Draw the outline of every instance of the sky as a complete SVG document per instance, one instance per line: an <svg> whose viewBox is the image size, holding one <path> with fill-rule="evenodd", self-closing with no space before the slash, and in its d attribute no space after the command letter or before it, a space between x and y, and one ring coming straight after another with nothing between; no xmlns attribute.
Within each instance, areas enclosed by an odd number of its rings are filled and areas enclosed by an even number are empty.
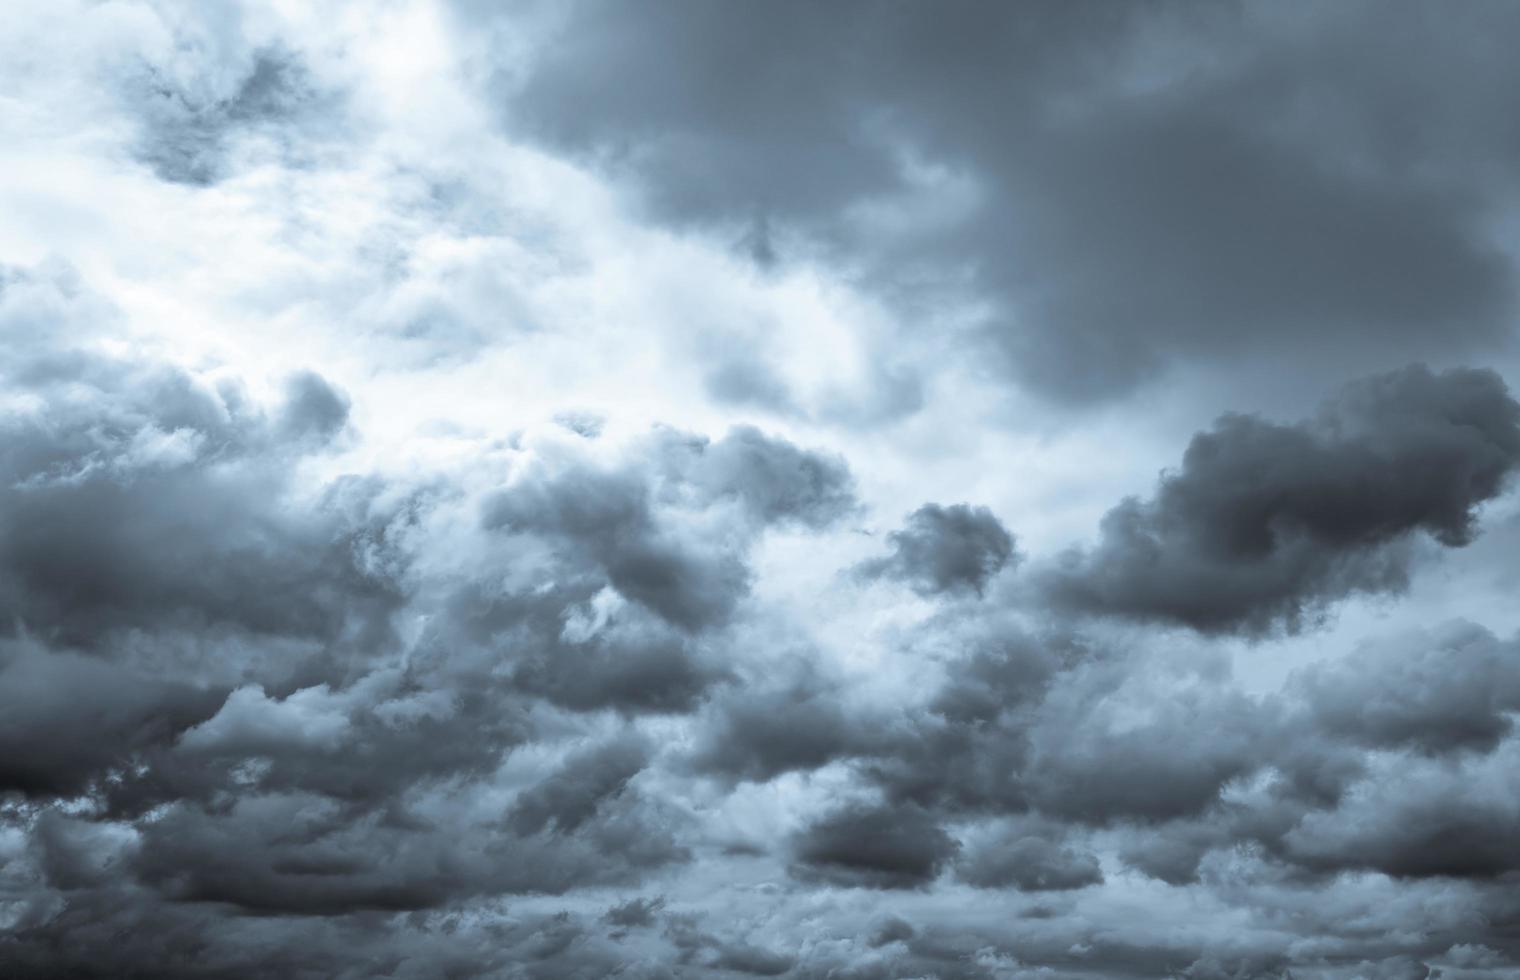
<svg viewBox="0 0 1520 980"><path fill-rule="evenodd" d="M1098 2L579 0L13 0L0 29L0 975L22 978L793 978L797 980L1501 980L1520 976L1520 545L1517 263L1520 252L1520 6L1507 2Z"/></svg>

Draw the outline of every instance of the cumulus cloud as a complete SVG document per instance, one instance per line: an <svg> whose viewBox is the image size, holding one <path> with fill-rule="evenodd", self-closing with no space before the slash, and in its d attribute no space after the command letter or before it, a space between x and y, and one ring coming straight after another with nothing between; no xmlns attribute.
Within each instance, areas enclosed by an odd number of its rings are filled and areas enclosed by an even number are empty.
<svg viewBox="0 0 1520 980"><path fill-rule="evenodd" d="M1415 747L1431 753L1464 749L1491 751L1512 729L1512 715L1520 709L1520 658L1510 644L1501 642L1488 631L1472 623L1452 622L1430 632L1421 631L1389 642L1372 642L1330 666L1310 668L1297 678L1308 711L1315 723L1338 736L1375 748Z"/></svg>
<svg viewBox="0 0 1520 980"><path fill-rule="evenodd" d="M711 699L695 732L695 746L689 763L697 773L730 779L765 782L787 772L816 770L840 758L875 754L891 742L891 721L847 706L840 685L806 674L789 683L769 690L758 682L736 685Z"/></svg>
<svg viewBox="0 0 1520 980"><path fill-rule="evenodd" d="M72 646L93 647L122 631L178 623L190 628L229 627L266 635L336 638L346 630L382 629L384 615L398 600L393 582L362 567L353 549L360 531L332 498L333 509L292 507L288 474L292 460L321 450L347 417L341 395L315 373L298 374L272 417L232 381L213 382L168 364L106 353L63 332L51 346L33 340L19 345L3 373L9 394L23 399L21 410L7 414L0 437L0 491L5 501L0 547L0 593L6 597L11 625ZM37 287L22 273L3 296L6 335L27 330ZM333 492L363 494L363 487L351 485ZM77 303L78 316L92 315L87 303Z"/></svg>
<svg viewBox="0 0 1520 980"><path fill-rule="evenodd" d="M229 749L255 754L264 748L278 748L284 745L334 747L348 734L349 723L341 701L333 698L325 685L296 691L282 700L271 700L260 687L239 688L231 693L215 716L185 732L181 737L181 744L192 749L224 750Z"/></svg>
<svg viewBox="0 0 1520 980"><path fill-rule="evenodd" d="M1475 534L1475 508L1499 495L1520 456L1520 409L1497 374L1480 370L1431 371L1421 365L1359 381L1325 404L1313 421L1285 426L1249 416L1226 416L1190 442L1178 471L1164 474L1152 499L1129 498L1105 515L1098 547L1070 552L1045 578L1048 598L1075 610L1179 623L1204 631L1261 633L1278 626L1296 630L1338 600L1355 593L1396 592L1408 586L1411 538L1422 531L1447 548L1465 546Z"/></svg>
<svg viewBox="0 0 1520 980"><path fill-rule="evenodd" d="M0 784L6 791L44 798L75 796L111 773L128 767L137 753L168 741L215 714L222 697L218 692L78 654L50 651L32 642L7 641L1 672L5 721L0 729L6 763L0 766Z"/></svg>
<svg viewBox="0 0 1520 980"><path fill-rule="evenodd" d="M549 827L558 832L572 832L595 813L604 800L619 795L629 782L647 763L647 751L636 742L616 741L607 745L593 748L567 758L560 769L519 796L508 816L508 823L518 834L532 834Z"/></svg>
<svg viewBox="0 0 1520 980"><path fill-rule="evenodd" d="M825 815L807 827L794 842L795 861L791 868L793 875L838 886L889 889L923 887L933 881L958 848L955 841L924 810L911 806L895 807L853 805Z"/></svg>
<svg viewBox="0 0 1520 980"><path fill-rule="evenodd" d="M794 523L820 529L841 518L854 503L848 470L840 461L803 450L743 426L716 443L670 431L655 435L644 448L647 455L630 466L612 470L576 464L526 477L488 500L483 517L486 527L550 537L559 555L597 570L621 595L646 607L671 624L691 630L717 624L728 617L750 586L744 551L752 535L770 525ZM708 530L703 521L737 517L740 526Z"/></svg>
<svg viewBox="0 0 1520 980"><path fill-rule="evenodd" d="M858 574L865 578L888 578L906 582L916 592L924 596L961 591L982 596L988 582L1015 558L1013 537L987 508L957 504L946 507L935 504L925 504L908 516L903 529L891 532L886 539L890 553L887 557L869 560L858 567Z"/></svg>
<svg viewBox="0 0 1520 980"><path fill-rule="evenodd" d="M1025 891L1064 891L1102 883L1104 879L1098 860L1092 853L1037 835L1006 831L985 836L963 851L957 861L957 875L965 882L979 888L1015 888Z"/></svg>
<svg viewBox="0 0 1520 980"><path fill-rule="evenodd" d="M1514 398L1513 10L1484 0L1435 13L1412 4L764 4L397 0L377 13L321 4L21 1L0 38L0 776L0 975L23 977L943 978L1507 979L1520 968L1519 644L1508 556L1520 422Z"/></svg>
<svg viewBox="0 0 1520 980"><path fill-rule="evenodd" d="M1492 782L1512 752L1508 750L1460 769L1436 769L1415 762L1395 775L1380 764L1368 779L1355 785L1336 809L1309 814L1285 835L1282 845L1293 860L1316 870L1368 869L1399 877L1491 878L1516 871L1515 847L1520 830L1520 815L1513 796Z"/></svg>

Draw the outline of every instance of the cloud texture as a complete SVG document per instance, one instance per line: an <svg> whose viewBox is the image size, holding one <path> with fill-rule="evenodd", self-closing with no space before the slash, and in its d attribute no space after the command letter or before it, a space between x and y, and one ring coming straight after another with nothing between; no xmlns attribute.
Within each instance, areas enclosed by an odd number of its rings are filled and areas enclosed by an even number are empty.
<svg viewBox="0 0 1520 980"><path fill-rule="evenodd" d="M1514 6L1384 4L766 3L412 0L381 4L20 3L0 41L0 635L0 976L554 978L1501 980L1520 974L1520 618L1513 605L1520 425L1515 349Z"/></svg>

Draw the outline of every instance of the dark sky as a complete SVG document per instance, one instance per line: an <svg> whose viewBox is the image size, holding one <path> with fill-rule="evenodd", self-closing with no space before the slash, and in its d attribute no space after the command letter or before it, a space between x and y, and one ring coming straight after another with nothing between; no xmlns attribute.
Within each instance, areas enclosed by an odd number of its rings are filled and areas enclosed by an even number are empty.
<svg viewBox="0 0 1520 980"><path fill-rule="evenodd" d="M792 978L796 980L1503 980L1520 976L1520 522L1516 256L1520 256L1520 4L850 0L387 0L378 4L23 0L0 27L0 690L0 976L24 978Z"/></svg>

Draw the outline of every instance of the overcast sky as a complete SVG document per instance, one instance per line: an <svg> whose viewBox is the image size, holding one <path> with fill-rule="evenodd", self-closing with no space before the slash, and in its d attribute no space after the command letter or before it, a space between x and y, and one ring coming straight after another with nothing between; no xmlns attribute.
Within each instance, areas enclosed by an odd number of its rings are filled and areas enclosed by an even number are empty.
<svg viewBox="0 0 1520 980"><path fill-rule="evenodd" d="M1520 977L1520 549L1517 259L1520 255L1520 3L1111 2L495 0L12 0L0 22L0 975L22 978L565 978L1485 980Z"/></svg>

